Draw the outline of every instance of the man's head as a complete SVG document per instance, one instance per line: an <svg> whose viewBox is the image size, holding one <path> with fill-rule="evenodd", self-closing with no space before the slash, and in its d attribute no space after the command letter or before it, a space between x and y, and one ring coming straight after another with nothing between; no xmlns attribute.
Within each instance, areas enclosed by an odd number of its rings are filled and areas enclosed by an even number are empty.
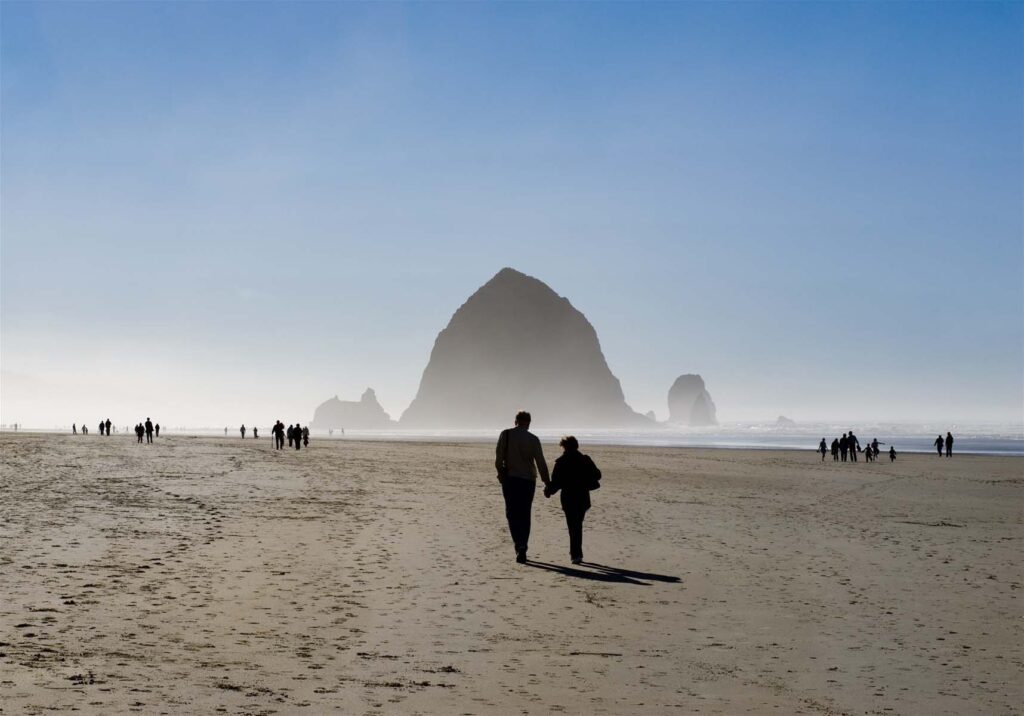
<svg viewBox="0 0 1024 716"><path fill-rule="evenodd" d="M529 428L532 420L529 412L523 411L519 411L515 417L515 425L520 427Z"/></svg>
<svg viewBox="0 0 1024 716"><path fill-rule="evenodd" d="M577 451L579 448L578 440L573 436L569 435L562 438L559 443L565 452Z"/></svg>

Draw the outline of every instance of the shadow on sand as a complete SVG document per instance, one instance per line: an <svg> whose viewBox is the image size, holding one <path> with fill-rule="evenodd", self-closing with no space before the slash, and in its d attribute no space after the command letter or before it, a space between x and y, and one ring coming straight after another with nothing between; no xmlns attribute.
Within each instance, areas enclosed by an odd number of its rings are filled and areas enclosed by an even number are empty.
<svg viewBox="0 0 1024 716"><path fill-rule="evenodd" d="M679 582L680 578L621 569L593 563L584 562L583 565L592 569L581 569L530 560L526 564L532 567L554 572L567 576L595 581L649 586L650 582L641 580L650 580L668 582Z"/></svg>
<svg viewBox="0 0 1024 716"><path fill-rule="evenodd" d="M639 580L657 581L671 583L679 583L681 579L675 576L665 575L635 571L584 561L582 565L604 573L619 575Z"/></svg>

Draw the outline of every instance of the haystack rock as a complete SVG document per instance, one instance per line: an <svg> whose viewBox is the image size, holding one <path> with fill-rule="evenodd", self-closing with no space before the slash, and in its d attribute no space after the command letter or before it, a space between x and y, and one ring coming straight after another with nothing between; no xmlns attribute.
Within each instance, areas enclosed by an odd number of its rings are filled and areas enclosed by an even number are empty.
<svg viewBox="0 0 1024 716"><path fill-rule="evenodd" d="M678 377L671 387L668 395L669 417L669 423L691 426L706 426L717 425L716 408L701 376L696 374L685 374Z"/></svg>
<svg viewBox="0 0 1024 716"><path fill-rule="evenodd" d="M525 409L532 413L534 428L638 427L652 425L647 418L633 411L626 403L619 381L611 372L602 353L596 332L585 316L541 281L509 268L504 268L470 297L455 313L446 328L438 335L415 398L401 418L401 427L490 428L509 425L518 410Z"/></svg>
<svg viewBox="0 0 1024 716"><path fill-rule="evenodd" d="M795 421L785 416L779 415L776 421L776 427L792 427L796 425Z"/></svg>
<svg viewBox="0 0 1024 716"><path fill-rule="evenodd" d="M313 429L377 429L394 427L395 423L380 405L372 388L367 388L359 401L341 401L337 396L326 401L316 408L311 425Z"/></svg>

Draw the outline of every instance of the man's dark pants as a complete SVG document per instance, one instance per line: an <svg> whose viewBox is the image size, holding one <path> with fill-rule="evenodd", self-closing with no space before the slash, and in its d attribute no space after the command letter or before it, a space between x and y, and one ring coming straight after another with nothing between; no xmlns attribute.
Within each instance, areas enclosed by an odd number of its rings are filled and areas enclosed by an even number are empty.
<svg viewBox="0 0 1024 716"><path fill-rule="evenodd" d="M582 559L583 555L582 550L582 539L583 523L586 512L585 509L574 508L565 510L565 517L569 533L570 545L570 559Z"/></svg>
<svg viewBox="0 0 1024 716"><path fill-rule="evenodd" d="M531 523L531 509L536 487L534 480L508 476L502 480L502 490L506 507L506 515L509 528L517 553L523 553L527 552Z"/></svg>

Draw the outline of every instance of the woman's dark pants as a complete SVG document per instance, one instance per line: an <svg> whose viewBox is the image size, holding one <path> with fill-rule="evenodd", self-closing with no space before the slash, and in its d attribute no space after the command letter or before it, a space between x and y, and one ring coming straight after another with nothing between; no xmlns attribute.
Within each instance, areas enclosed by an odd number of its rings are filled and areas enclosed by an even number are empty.
<svg viewBox="0 0 1024 716"><path fill-rule="evenodd" d="M505 502L508 525L517 554L527 552L531 523L531 511L536 485L535 481L509 476L502 480L502 490Z"/></svg>
<svg viewBox="0 0 1024 716"><path fill-rule="evenodd" d="M565 510L565 516L569 534L570 544L570 559L582 559L583 555L582 550L582 541L583 523L586 512L585 509L574 508Z"/></svg>

